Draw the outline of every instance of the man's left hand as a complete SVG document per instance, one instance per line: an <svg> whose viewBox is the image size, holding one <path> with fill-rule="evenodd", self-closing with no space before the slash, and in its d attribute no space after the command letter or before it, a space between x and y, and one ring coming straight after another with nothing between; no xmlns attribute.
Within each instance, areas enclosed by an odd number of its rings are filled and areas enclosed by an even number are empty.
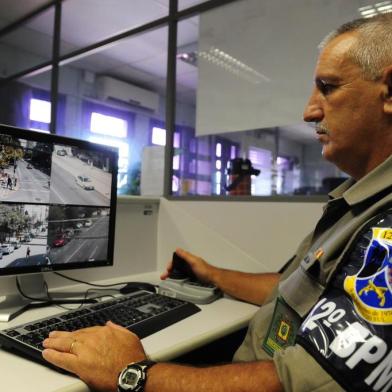
<svg viewBox="0 0 392 392"><path fill-rule="evenodd" d="M96 390L113 391L117 391L117 379L120 371L129 363L139 361L146 359L146 355L139 339L136 335L124 328L109 321L104 327L94 327L78 330L73 332L57 331L50 332L49 338L45 339L43 343L45 349L42 354L44 359L56 366L75 374L81 379Z"/></svg>

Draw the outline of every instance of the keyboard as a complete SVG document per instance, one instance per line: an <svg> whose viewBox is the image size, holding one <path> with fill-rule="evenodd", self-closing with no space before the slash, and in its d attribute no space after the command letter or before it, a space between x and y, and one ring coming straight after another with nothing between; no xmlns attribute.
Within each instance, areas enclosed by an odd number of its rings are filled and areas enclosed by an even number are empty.
<svg viewBox="0 0 392 392"><path fill-rule="evenodd" d="M103 325L110 320L115 323L123 326L136 334L141 338L148 336L200 311L199 307L191 303L142 290L127 295L85 306L81 309L69 310L65 312L8 329L0 331L0 343L3 348L17 353L50 366L40 355L43 349L42 342L52 330L72 331L92 326Z"/></svg>

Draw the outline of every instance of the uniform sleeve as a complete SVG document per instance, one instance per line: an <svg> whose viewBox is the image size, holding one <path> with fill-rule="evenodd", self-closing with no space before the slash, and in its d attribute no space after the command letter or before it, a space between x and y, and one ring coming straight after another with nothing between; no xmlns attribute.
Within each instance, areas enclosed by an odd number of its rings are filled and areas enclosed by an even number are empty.
<svg viewBox="0 0 392 392"><path fill-rule="evenodd" d="M320 366L314 358L310 355L298 344L276 352L273 359L279 378L284 388L284 392L344 392L343 388L333 380L331 376Z"/></svg>

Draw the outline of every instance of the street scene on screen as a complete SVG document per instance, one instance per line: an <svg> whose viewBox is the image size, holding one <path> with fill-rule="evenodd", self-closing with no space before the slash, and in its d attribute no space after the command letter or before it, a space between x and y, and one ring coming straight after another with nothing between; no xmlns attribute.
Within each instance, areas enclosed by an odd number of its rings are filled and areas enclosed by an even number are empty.
<svg viewBox="0 0 392 392"><path fill-rule="evenodd" d="M75 147L58 145L54 145L52 160L50 184L50 203L81 205L100 206L110 206L110 197L112 177L109 157L97 152L86 151Z"/></svg>
<svg viewBox="0 0 392 392"><path fill-rule="evenodd" d="M51 159L52 153L52 145L33 141L15 138L9 135L0 134L0 201L11 201L29 203L48 203L50 195L49 189L50 185Z"/></svg>
<svg viewBox="0 0 392 392"><path fill-rule="evenodd" d="M1 203L0 208L0 268L11 267L40 266L63 263L73 263L89 261L103 260L107 259L107 251L109 231L109 209L105 208L65 206L52 206L21 204L17 205Z"/></svg>

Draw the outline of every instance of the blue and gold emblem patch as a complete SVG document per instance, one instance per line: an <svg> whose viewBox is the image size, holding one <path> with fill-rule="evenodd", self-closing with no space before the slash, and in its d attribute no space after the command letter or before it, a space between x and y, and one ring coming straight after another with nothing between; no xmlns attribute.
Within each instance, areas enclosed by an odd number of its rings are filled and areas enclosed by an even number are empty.
<svg viewBox="0 0 392 392"><path fill-rule="evenodd" d="M392 324L392 291L391 287L392 271L392 228L372 227L372 237L365 253L362 267L356 275L347 276L344 281L344 289L350 296L353 300L354 305L357 311L364 319L373 324L377 324L388 325Z"/></svg>

